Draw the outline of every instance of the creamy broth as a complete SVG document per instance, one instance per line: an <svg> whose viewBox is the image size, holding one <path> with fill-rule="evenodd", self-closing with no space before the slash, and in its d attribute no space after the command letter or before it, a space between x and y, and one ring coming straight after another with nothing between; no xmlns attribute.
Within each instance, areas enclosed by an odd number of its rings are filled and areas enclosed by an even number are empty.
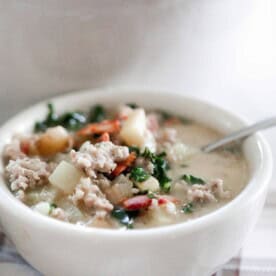
<svg viewBox="0 0 276 276"><path fill-rule="evenodd" d="M35 134L19 134L6 147L3 154L6 164L5 170L9 187L16 197L38 213L63 221L89 227L140 229L184 222L214 211L236 197L246 185L249 175L246 161L238 145L210 153L203 153L198 149L203 145L220 138L222 134L201 124L159 111L146 112L141 108L124 106L112 111L105 110L103 106L95 106L90 115L83 113L68 113L61 115L55 114L53 108L49 106L49 113L44 121L35 124Z"/></svg>
<svg viewBox="0 0 276 276"><path fill-rule="evenodd" d="M210 153L199 152L186 160L182 163L174 164L169 172L170 177L177 182L180 175L187 174L191 174L203 178L210 179L219 178L224 180L224 188L230 192L230 197L206 204L200 204L192 213L184 214L180 211L171 221L169 216L162 221L163 225L181 222L193 219L209 213L221 207L238 195L243 189L246 186L249 176L247 163L242 153L241 149L237 146L233 146L228 148ZM193 122L186 125L179 125L175 126L180 140L185 144L198 148L224 136L217 131L198 123ZM177 183L172 189L171 194L183 200L183 202L187 202L186 191L185 187L182 185ZM149 220L146 216L139 221L138 220L136 227L143 228L148 226L155 227L161 224L158 219L155 221L152 216Z"/></svg>

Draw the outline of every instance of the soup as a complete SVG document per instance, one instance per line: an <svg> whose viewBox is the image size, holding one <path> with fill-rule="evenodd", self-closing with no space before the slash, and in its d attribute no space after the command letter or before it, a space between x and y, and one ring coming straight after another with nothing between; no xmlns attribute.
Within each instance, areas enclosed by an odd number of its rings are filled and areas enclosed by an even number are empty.
<svg viewBox="0 0 276 276"><path fill-rule="evenodd" d="M202 153L199 147L222 136L219 132L201 124L160 110L147 111L133 104L123 105L113 110L109 110L100 105L96 105L88 112L68 112L64 114L56 114L53 105L49 104L45 120L35 123L33 134L16 134L4 150L5 172L9 188L16 198L40 214L63 221L88 227L138 229L179 223L196 218L220 208L239 194L246 184L248 179L247 165L239 146L233 146L211 153Z"/></svg>

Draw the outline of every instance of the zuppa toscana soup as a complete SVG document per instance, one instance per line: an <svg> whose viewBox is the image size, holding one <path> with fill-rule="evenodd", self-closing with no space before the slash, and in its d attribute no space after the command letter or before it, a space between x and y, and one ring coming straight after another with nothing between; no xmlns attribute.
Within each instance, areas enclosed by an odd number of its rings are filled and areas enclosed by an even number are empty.
<svg viewBox="0 0 276 276"><path fill-rule="evenodd" d="M224 205L240 193L246 184L248 177L247 165L240 148L234 146L208 154L198 150L201 146L220 137L220 133L196 122L158 110L147 111L133 104L126 104L110 110L100 105L93 106L89 112L68 112L64 114L57 114L53 105L49 104L45 120L35 123L33 134L15 134L10 143L5 146L3 153L5 164L5 173L9 187L15 197L40 214L70 223L91 227L136 229L160 226L187 221L208 213Z"/></svg>

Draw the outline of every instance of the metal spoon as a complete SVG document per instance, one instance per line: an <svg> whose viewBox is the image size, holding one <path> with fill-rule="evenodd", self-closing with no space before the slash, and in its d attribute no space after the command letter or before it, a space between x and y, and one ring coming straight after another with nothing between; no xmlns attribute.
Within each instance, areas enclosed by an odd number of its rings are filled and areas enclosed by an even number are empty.
<svg viewBox="0 0 276 276"><path fill-rule="evenodd" d="M206 145L200 148L203 152L208 153L217 149L223 146L232 142L240 140L249 136L255 133L260 130L268 128L274 126L276 126L276 117L272 117L272 118L261 121L252 125L248 127L243 128L226 136L225 137Z"/></svg>

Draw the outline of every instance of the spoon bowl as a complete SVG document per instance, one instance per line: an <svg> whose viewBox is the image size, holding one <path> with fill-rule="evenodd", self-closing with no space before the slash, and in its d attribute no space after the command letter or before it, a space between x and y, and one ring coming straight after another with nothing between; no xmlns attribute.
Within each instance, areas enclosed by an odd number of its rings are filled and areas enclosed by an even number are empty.
<svg viewBox="0 0 276 276"><path fill-rule="evenodd" d="M261 130L276 126L276 117L272 117L272 118L267 119L256 123L250 126L245 127L226 136L218 140L208 144L202 147L201 150L206 153L208 153L226 145L230 143L237 142Z"/></svg>

